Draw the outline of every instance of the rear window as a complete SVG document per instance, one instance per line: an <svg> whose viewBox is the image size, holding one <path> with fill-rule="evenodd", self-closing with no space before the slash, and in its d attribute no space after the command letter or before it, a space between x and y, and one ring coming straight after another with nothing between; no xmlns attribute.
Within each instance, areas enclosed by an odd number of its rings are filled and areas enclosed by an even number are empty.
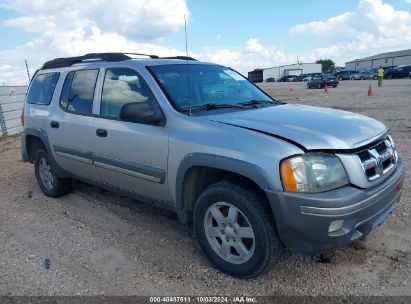
<svg viewBox="0 0 411 304"><path fill-rule="evenodd" d="M32 82L31 86L26 99L27 103L34 104L45 105L49 105L53 96L56 85L60 75L57 71L52 73L47 73L41 74L36 76Z"/></svg>

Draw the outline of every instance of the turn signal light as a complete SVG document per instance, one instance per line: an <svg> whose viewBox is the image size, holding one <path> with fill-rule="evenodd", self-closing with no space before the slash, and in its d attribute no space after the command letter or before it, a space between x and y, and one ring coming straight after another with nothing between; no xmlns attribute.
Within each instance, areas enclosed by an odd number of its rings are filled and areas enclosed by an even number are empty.
<svg viewBox="0 0 411 304"><path fill-rule="evenodd" d="M283 186L285 191L290 192L297 192L297 186L291 164L290 160L285 160L281 165L281 174Z"/></svg>

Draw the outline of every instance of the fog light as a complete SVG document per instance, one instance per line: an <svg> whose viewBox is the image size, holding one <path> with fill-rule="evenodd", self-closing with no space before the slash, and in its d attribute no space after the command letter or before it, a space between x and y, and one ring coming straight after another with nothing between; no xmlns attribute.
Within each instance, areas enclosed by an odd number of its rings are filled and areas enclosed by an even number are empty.
<svg viewBox="0 0 411 304"><path fill-rule="evenodd" d="M335 220L331 222L328 230L329 233L335 232L341 229L344 223L344 220Z"/></svg>

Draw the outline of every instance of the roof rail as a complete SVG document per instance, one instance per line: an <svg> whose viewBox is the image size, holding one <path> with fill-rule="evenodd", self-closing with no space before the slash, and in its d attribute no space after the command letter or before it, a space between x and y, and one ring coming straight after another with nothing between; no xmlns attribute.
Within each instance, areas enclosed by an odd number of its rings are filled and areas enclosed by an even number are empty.
<svg viewBox="0 0 411 304"><path fill-rule="evenodd" d="M151 58L159 58L155 55L151 55L136 53L90 53L85 55L81 56L61 58L57 58L53 60L46 62L41 69L42 70L55 68L68 67L74 64L82 62L89 60L95 60L93 59L100 60L110 62L125 61L123 60L133 59L125 54L134 55L147 56Z"/></svg>
<svg viewBox="0 0 411 304"><path fill-rule="evenodd" d="M197 61L197 59L187 56L176 56L172 57L161 57L158 59L172 59L187 60Z"/></svg>
<svg viewBox="0 0 411 304"><path fill-rule="evenodd" d="M197 61L194 58L185 56L165 57L160 57L156 55L150 55L139 53L117 53L111 52L113 53L91 53L81 56L61 58L57 58L47 62L42 66L41 70L56 68L67 67L71 66L77 63L83 62L89 60L100 60L108 62L114 62L128 60L133 58L127 55L134 55L151 57L149 58L154 59L169 59L190 60Z"/></svg>

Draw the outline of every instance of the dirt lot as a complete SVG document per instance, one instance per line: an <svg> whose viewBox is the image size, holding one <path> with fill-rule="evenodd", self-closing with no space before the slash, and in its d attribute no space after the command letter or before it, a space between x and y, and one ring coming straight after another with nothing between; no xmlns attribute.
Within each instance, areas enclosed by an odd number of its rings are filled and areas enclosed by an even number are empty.
<svg viewBox="0 0 411 304"><path fill-rule="evenodd" d="M329 252L329 260L321 260L317 257L294 256L285 250L283 259L267 273L253 280L241 280L226 276L213 268L200 251L188 228L177 221L174 215L109 192L103 192L96 188L76 182L73 193L58 199L47 198L41 192L35 180L32 165L20 162L19 142L17 138L3 138L0 143L0 295L239 295L411 295L411 231L410 220L411 182L407 174L402 199L395 212L383 225L372 232L367 239ZM277 98L285 99L291 103L301 103L349 110L370 116L383 121L389 125L407 167L411 168L411 79L384 81L384 88L377 88L373 82L374 97L367 97L368 81L344 81L336 89L330 88L327 98L323 90L308 90L303 83L262 84L262 88Z"/></svg>

